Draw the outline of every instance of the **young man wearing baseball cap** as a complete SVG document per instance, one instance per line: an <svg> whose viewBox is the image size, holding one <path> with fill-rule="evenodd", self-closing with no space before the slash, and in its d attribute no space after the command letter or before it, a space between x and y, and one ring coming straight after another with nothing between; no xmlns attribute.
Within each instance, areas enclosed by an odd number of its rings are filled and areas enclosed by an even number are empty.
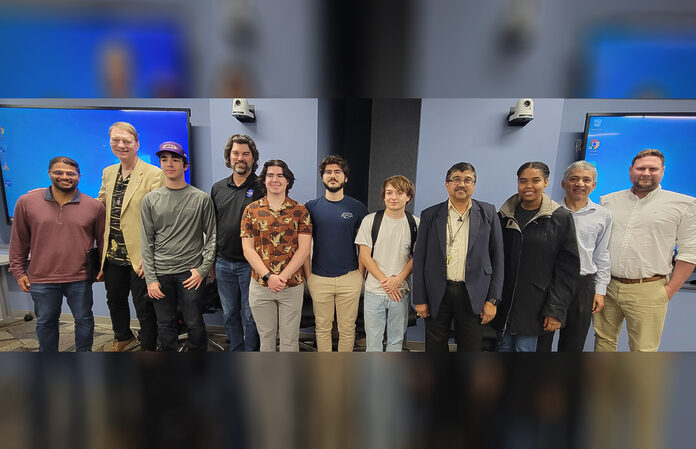
<svg viewBox="0 0 696 449"><path fill-rule="evenodd" d="M216 228L214 208L211 198L204 192L188 184L185 180L184 173L189 167L187 155L179 143L168 141L161 144L157 153L165 179L165 186L144 195L141 212L142 226L141 241L144 273L149 297L154 300L160 342L162 351L177 351L177 304L181 309L184 321L188 328L190 351L207 351L207 335L199 305L205 277L209 272L214 262L216 239Z"/></svg>

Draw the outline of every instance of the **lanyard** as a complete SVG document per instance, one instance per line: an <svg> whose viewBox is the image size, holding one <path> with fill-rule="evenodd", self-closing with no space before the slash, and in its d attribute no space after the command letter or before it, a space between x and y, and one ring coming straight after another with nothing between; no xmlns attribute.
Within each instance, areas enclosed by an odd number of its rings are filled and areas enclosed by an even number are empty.
<svg viewBox="0 0 696 449"><path fill-rule="evenodd" d="M453 232L451 221L451 215L448 210L447 223L449 236L447 244L447 249L446 262L448 266L451 260L451 256L453 244L456 238L464 223L463 217L464 213L460 215L458 221L460 223L457 228L456 232Z"/></svg>

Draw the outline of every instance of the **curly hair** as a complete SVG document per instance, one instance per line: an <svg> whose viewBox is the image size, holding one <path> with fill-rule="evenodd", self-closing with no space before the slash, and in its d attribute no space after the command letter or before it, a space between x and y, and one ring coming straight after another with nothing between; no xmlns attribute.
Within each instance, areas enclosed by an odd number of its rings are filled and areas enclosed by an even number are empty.
<svg viewBox="0 0 696 449"><path fill-rule="evenodd" d="M253 161L252 165L251 172L255 173L258 167L259 153L257 149L256 145L252 138L246 135L242 134L233 134L228 140L224 149L224 157L225 163L228 168L232 168L230 157L231 152L234 142L241 145L246 144L249 148L252 154Z"/></svg>
<svg viewBox="0 0 696 449"><path fill-rule="evenodd" d="M342 157L338 155L329 155L324 157L319 166L319 173L323 176L325 169L327 165L335 164L340 166L345 176L348 177L349 173L349 166L346 160Z"/></svg>

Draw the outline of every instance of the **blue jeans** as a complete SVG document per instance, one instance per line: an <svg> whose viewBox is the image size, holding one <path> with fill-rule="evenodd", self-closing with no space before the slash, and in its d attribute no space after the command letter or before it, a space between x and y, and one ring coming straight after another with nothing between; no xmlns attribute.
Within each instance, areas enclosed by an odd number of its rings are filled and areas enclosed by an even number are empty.
<svg viewBox="0 0 696 449"><path fill-rule="evenodd" d="M256 326L249 303L249 287L251 276L251 267L247 262L226 260L221 258L217 258L215 268L216 279L222 307L225 332L230 343L229 351L259 351L260 341Z"/></svg>
<svg viewBox="0 0 696 449"><path fill-rule="evenodd" d="M536 352L538 336L525 336L506 334L497 333L498 347L498 352Z"/></svg>
<svg viewBox="0 0 696 449"><path fill-rule="evenodd" d="M365 290L364 295L364 324L366 335L366 352L383 352L383 339L386 325L387 339L386 352L402 352L403 338L406 331L407 323L408 306L410 302L410 292L402 292L402 297L400 301L394 301L385 294L378 294Z"/></svg>
<svg viewBox="0 0 696 449"><path fill-rule="evenodd" d="M157 277L162 292L166 297L155 300L154 304L158 325L158 333L162 351L177 352L178 334L178 312L180 311L184 323L188 331L189 352L207 352L207 334L200 306L202 292L205 279L198 289L186 289L182 283L191 276L191 272L187 271L182 273L158 275Z"/></svg>
<svg viewBox="0 0 696 449"><path fill-rule="evenodd" d="M94 320L92 310L93 300L91 284L86 281L77 281L65 283L31 283L30 291L34 304L34 308L37 319L36 328L40 352L57 352L59 345L59 320L63 297L65 296L70 309L73 315L75 324L75 346L77 352L87 352L92 350L94 331Z"/></svg>

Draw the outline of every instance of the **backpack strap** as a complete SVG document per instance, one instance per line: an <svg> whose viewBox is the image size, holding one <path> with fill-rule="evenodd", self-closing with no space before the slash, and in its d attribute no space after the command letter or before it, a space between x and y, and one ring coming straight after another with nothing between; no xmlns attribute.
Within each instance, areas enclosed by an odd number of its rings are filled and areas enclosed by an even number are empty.
<svg viewBox="0 0 696 449"><path fill-rule="evenodd" d="M371 231L372 243L371 258L374 254L374 250L377 238L384 214L384 210L379 210L375 215ZM417 227L415 219L413 215L409 212L405 210L406 217L408 222L411 240L410 251L410 255L413 256L413 249L416 241L417 235Z"/></svg>
<svg viewBox="0 0 696 449"><path fill-rule="evenodd" d="M372 241L371 258L374 254L374 249L377 238L381 224L384 214L384 209L376 212L373 222L371 233Z"/></svg>

